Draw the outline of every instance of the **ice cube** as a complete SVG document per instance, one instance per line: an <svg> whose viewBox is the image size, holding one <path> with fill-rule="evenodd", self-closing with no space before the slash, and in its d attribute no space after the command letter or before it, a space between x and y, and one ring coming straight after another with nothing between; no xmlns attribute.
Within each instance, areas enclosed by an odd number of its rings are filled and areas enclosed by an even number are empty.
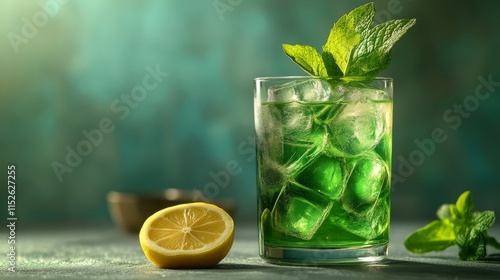
<svg viewBox="0 0 500 280"><path fill-rule="evenodd" d="M313 122L313 109L309 106L297 103L292 103L282 108L283 135L284 139L283 148L284 158L287 159L286 165L291 166L295 161L300 159L302 164L306 163L320 152L325 146L327 142L327 136L328 130L325 126L319 125Z"/></svg>
<svg viewBox="0 0 500 280"><path fill-rule="evenodd" d="M260 112L256 121L256 130L258 142L257 143L260 152L263 153L263 156L270 159L274 159L282 158L283 154L283 127L281 124L281 112L275 105L271 104L265 104L261 106Z"/></svg>
<svg viewBox="0 0 500 280"><path fill-rule="evenodd" d="M285 140L283 148L284 157L288 160L286 164L287 168L289 174L298 174L301 170L305 168L316 158L323 152L326 146L328 138L327 131L326 127L316 126L309 134L305 136L305 141L295 140L297 141L289 141Z"/></svg>
<svg viewBox="0 0 500 280"><path fill-rule="evenodd" d="M389 223L390 211L388 199L384 198L381 198L364 211L355 213L345 211L340 204L335 204L330 213L332 213L326 222L333 224L340 227L346 231L366 239L368 240L373 239L383 234L388 234L387 227L388 229Z"/></svg>
<svg viewBox="0 0 500 280"><path fill-rule="evenodd" d="M302 80L294 81L287 83L279 85L269 87L268 92L268 102L280 102L303 101L325 101L329 100L330 95L331 91L330 85L326 81L319 79L312 79L308 80Z"/></svg>
<svg viewBox="0 0 500 280"><path fill-rule="evenodd" d="M330 100L339 101L359 102L360 101L374 101L391 100L392 96L391 92L387 92L373 87L368 84L360 82L351 82L346 84L342 83L335 86L332 91Z"/></svg>
<svg viewBox="0 0 500 280"><path fill-rule="evenodd" d="M286 181L285 167L270 159L265 157L259 159L259 168L258 173L259 171L258 177L260 181L262 186L272 186L281 185Z"/></svg>
<svg viewBox="0 0 500 280"><path fill-rule="evenodd" d="M289 182L282 190L277 199L271 213L272 223L274 228L286 235L296 237L305 240L310 240L314 235L325 219L328 215L332 206L332 201L326 196L314 190L309 189L306 187L294 182Z"/></svg>
<svg viewBox="0 0 500 280"><path fill-rule="evenodd" d="M341 162L324 154L321 154L310 162L309 165L302 170L295 176L295 180L299 183L310 188L318 191L326 195L332 199L338 198L344 188L343 168Z"/></svg>
<svg viewBox="0 0 500 280"><path fill-rule="evenodd" d="M281 108L281 120L283 125L284 137L291 140L302 140L306 139L309 135L312 129L313 125L313 113L312 109L308 106L298 103L295 102L285 105Z"/></svg>
<svg viewBox="0 0 500 280"><path fill-rule="evenodd" d="M284 154L285 164L289 173L298 171L307 166L311 160L315 158L321 151L322 147L313 143L308 142L298 141L291 142L285 141L283 146Z"/></svg>
<svg viewBox="0 0 500 280"><path fill-rule="evenodd" d="M286 180L286 176L284 168L275 162L259 153L258 159L257 180L258 191L260 195L259 198L264 205L273 205L278 195L285 184Z"/></svg>
<svg viewBox="0 0 500 280"><path fill-rule="evenodd" d="M343 108L340 109L333 118L329 120L328 125L331 132L331 145L335 148L349 155L358 155L366 151L374 148L379 142L385 131L388 114L387 112L389 104L362 101L343 103Z"/></svg>
<svg viewBox="0 0 500 280"><path fill-rule="evenodd" d="M264 160L273 161L290 169L296 167L296 161L300 160L300 165L306 164L309 160L313 158L323 149L327 142L327 127L313 123L313 115L311 107L294 102L287 104L264 104L261 109L261 115L257 129L258 141L258 150Z"/></svg>
<svg viewBox="0 0 500 280"><path fill-rule="evenodd" d="M300 101L305 101L316 102L327 101L330 99L331 93L331 89L329 83L324 80L318 79L313 79L304 82L296 86L296 93Z"/></svg>
<svg viewBox="0 0 500 280"><path fill-rule="evenodd" d="M268 102L286 102L297 101L299 100L297 94L296 96L295 86L297 83L297 81L293 81L291 82L279 85L272 86L268 88Z"/></svg>
<svg viewBox="0 0 500 280"><path fill-rule="evenodd" d="M388 169L386 165L378 155L374 154L370 154L370 155L356 160L351 173L347 181L345 189L341 199L344 206L348 211L353 212L362 211L366 208L368 208L378 199L383 187L385 186L388 179Z"/></svg>
<svg viewBox="0 0 500 280"><path fill-rule="evenodd" d="M338 103L333 103L333 102L329 104L315 104L312 106L313 110L314 117L313 119L314 123L319 125L323 125L327 124L330 119L334 116L335 116L338 111L343 108L343 105L339 105Z"/></svg>

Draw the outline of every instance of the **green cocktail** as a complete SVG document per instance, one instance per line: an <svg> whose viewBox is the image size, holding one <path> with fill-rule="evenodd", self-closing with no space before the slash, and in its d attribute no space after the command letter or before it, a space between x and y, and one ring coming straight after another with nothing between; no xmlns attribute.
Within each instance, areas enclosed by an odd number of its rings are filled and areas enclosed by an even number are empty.
<svg viewBox="0 0 500 280"><path fill-rule="evenodd" d="M392 80L388 78L365 79L361 78L276 77L256 79L255 101L255 118L257 137L257 178L260 254L265 259L279 263L314 264L380 260L386 256L389 232L392 128Z"/></svg>
<svg viewBox="0 0 500 280"><path fill-rule="evenodd" d="M392 47L415 23L416 19L404 19L392 20L373 26L375 12L374 3L367 3L342 16L333 26L326 42L319 53L313 46L283 44L283 50L289 58L312 77L280 77L256 79L254 101L257 142L257 183L260 256L271 262L295 264L326 264L342 262L365 262L382 260L386 256L389 236L392 129L392 100L393 94L392 79L375 77L390 64Z"/></svg>

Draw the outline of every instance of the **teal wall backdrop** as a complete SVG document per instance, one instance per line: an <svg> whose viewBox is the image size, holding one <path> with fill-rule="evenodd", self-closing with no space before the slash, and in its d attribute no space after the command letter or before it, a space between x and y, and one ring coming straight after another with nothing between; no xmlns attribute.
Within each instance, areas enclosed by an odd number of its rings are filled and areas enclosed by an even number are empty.
<svg viewBox="0 0 500 280"><path fill-rule="evenodd" d="M3 186L0 209L6 209L7 164L15 164L17 173L16 207L19 219L25 223L110 221L105 196L110 190L145 191L174 187L199 190L215 198L233 198L238 202L238 219L253 219L255 215L255 165L253 146L253 78L261 76L305 74L288 59L281 49L281 43L308 44L321 48L333 23L341 16L367 1L271 1L225 0L176 1L148 0L144 1L120 0L99 1L55 0L28 1L0 0L0 170ZM461 192L471 190L478 210L495 210L500 214L499 161L500 109L500 40L499 23L500 1L430 1L391 0L375 2L378 22L396 18L417 18L417 25L394 47L392 65L381 74L395 79L393 183L393 219L432 219L440 203L453 203ZM225 171L229 162L237 167L238 173L230 176L226 186L212 187L218 183L213 176ZM438 134L439 141L426 140Z"/></svg>

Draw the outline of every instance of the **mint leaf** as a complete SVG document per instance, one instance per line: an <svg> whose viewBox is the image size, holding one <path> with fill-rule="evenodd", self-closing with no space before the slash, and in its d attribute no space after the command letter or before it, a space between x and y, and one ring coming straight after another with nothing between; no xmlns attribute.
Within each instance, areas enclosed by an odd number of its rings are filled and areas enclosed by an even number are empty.
<svg viewBox="0 0 500 280"><path fill-rule="evenodd" d="M331 30L326 43L323 47L323 51L322 56L324 61L327 66L328 75L337 74L335 69L337 68L332 65L337 65L341 72L345 75L351 62L351 58L353 50L361 42L361 34L363 30L367 29L372 25L375 12L373 3L368 3L355 9L348 14L343 16L336 22Z"/></svg>
<svg viewBox="0 0 500 280"><path fill-rule="evenodd" d="M414 19L404 19L400 20L392 20L388 22L380 24L369 30L363 33L361 42L354 48L352 58L352 64L345 74L351 76L375 76L389 65L391 58L390 52L394 44L415 24L416 20Z"/></svg>
<svg viewBox="0 0 500 280"><path fill-rule="evenodd" d="M456 244L459 248L459 258L462 260L477 260L486 257L486 246L489 245L500 250L500 244L495 238L488 236L487 231L495 222L495 213L491 211L473 212L473 203L470 191L465 191L457 200L456 204L446 204L441 206L437 211L437 215L440 220L433 221L425 227L418 230L409 236L405 242L407 249L415 253L423 253L431 251L439 251L446 247L447 243L449 246Z"/></svg>
<svg viewBox="0 0 500 280"><path fill-rule="evenodd" d="M482 237L482 235L475 235L467 239L466 243L460 246L459 247L459 258L462 260L469 261L483 259L486 255L486 243Z"/></svg>
<svg viewBox="0 0 500 280"><path fill-rule="evenodd" d="M453 222L457 221L462 219L462 215L455 204L451 204L449 209L450 209L451 218L449 219Z"/></svg>
<svg viewBox="0 0 500 280"><path fill-rule="evenodd" d="M450 211L450 204L443 204L437 211L437 217L441 220L451 219L452 217L452 215Z"/></svg>
<svg viewBox="0 0 500 280"><path fill-rule="evenodd" d="M459 218L454 221L456 238L456 243L459 247L459 256L461 260L476 260L484 258L486 255L486 246L488 242L486 230L492 226L495 220L495 215L493 211L472 212L473 204L470 192L466 191L458 199L455 207L460 216Z"/></svg>
<svg viewBox="0 0 500 280"><path fill-rule="evenodd" d="M464 225L462 226L455 226L456 239L456 243L459 247L459 258L462 260L475 260L480 259L485 257L486 253L486 242L481 234L472 227L468 225Z"/></svg>
<svg viewBox="0 0 500 280"><path fill-rule="evenodd" d="M495 215L493 211L485 211L481 212L477 212L473 214L473 217L474 229L479 232L485 231L491 227L494 223L495 219Z"/></svg>
<svg viewBox="0 0 500 280"><path fill-rule="evenodd" d="M461 213L462 217L467 218L471 217L472 215L472 210L474 206L473 203L471 196L470 191L467 191L462 194L461 194L457 200L456 204L457 210Z"/></svg>
<svg viewBox="0 0 500 280"><path fill-rule="evenodd" d="M283 44L283 49L286 54L305 71L311 75L316 76L327 76L328 74L327 72L321 56L313 47L309 46L297 45L293 45Z"/></svg>
<svg viewBox="0 0 500 280"><path fill-rule="evenodd" d="M470 238L470 234L471 228L468 227L464 225L456 225L454 228L455 236L455 240L456 244L460 247L465 245L468 241Z"/></svg>
<svg viewBox="0 0 500 280"><path fill-rule="evenodd" d="M441 251L455 244L455 235L453 227L453 224L447 221L436 220L427 225L408 236L404 244L407 249L414 253L424 253L432 251Z"/></svg>

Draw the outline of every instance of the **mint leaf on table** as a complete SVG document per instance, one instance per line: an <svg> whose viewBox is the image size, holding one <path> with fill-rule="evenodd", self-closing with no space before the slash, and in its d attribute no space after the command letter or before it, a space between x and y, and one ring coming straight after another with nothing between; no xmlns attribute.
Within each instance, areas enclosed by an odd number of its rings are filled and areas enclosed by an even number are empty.
<svg viewBox="0 0 500 280"><path fill-rule="evenodd" d="M331 30L327 41L323 47L321 55L313 47L298 45L293 46L286 44L282 45L285 53L306 72L314 76L357 76L374 77L389 65L391 58L390 52L393 46L415 23L415 19L392 20L376 26L372 28L375 14L375 9L372 2L356 8L349 13L343 16L336 22Z"/></svg>
<svg viewBox="0 0 500 280"><path fill-rule="evenodd" d="M487 230L494 224L495 219L495 215L493 211L473 212L473 203L470 191L466 191L460 196L455 204L447 204L443 205L438 209L437 214L439 220L436 220L408 236L405 242L406 248L412 252L418 254L433 251L441 251L456 244L459 248L459 258L462 260L477 260L486 257L486 246L489 245L500 250L500 245L495 238L491 237L487 234Z"/></svg>
<svg viewBox="0 0 500 280"><path fill-rule="evenodd" d="M455 205L445 204L444 203L437 211L437 217L441 220L449 219L452 220L451 207Z"/></svg>
<svg viewBox="0 0 500 280"><path fill-rule="evenodd" d="M495 220L495 215L493 211L484 211L482 212L477 212L472 215L473 219L474 229L479 232L485 231L493 225Z"/></svg>
<svg viewBox="0 0 500 280"><path fill-rule="evenodd" d="M424 227L418 230L405 240L405 246L412 249L410 250L414 253L424 253L432 251L441 251L455 244L455 233L453 228L453 224L446 220L437 220L432 222Z"/></svg>
<svg viewBox="0 0 500 280"><path fill-rule="evenodd" d="M467 191L462 194L458 199L456 203L456 207L459 213L460 217L466 218L469 219L472 217L472 210L474 206L470 193L470 191Z"/></svg>
<svg viewBox="0 0 500 280"><path fill-rule="evenodd" d="M486 243L481 233L477 231L473 227L465 225L455 225L456 237L456 243L459 248L459 256L461 260L475 260L483 258L486 256Z"/></svg>

